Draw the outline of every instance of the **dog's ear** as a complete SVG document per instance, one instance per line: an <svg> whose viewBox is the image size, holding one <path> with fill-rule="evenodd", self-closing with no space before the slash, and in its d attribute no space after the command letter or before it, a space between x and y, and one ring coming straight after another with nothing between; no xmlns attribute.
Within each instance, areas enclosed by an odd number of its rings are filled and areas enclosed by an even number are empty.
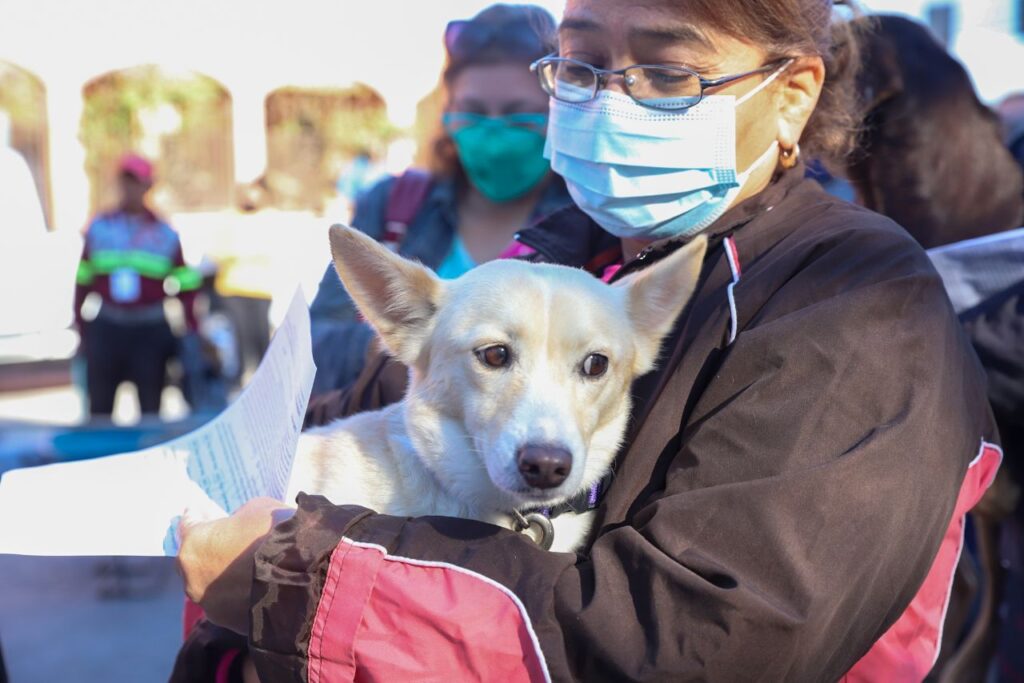
<svg viewBox="0 0 1024 683"><path fill-rule="evenodd" d="M414 365L431 326L443 288L442 282L426 267L395 254L365 234L341 224L330 227L329 236L335 268L343 284L363 316L373 327L390 353L407 365Z"/></svg>
<svg viewBox="0 0 1024 683"><path fill-rule="evenodd" d="M647 268L625 278L615 285L626 288L628 312L637 345L637 355L635 371L638 375L653 369L657 359L662 340L670 331L693 294L698 282L707 245L706 237L701 235L662 260Z"/></svg>

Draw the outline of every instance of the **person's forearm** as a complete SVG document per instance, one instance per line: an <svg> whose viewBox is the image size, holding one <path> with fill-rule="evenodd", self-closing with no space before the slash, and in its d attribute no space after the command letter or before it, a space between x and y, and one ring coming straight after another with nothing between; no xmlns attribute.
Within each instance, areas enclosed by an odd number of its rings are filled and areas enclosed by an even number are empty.
<svg viewBox="0 0 1024 683"><path fill-rule="evenodd" d="M198 521L185 514L179 527L181 539L178 560L188 597L202 607L210 621L241 634L246 634L249 629L249 598L253 575L253 558L256 551L276 524L290 517L295 511L275 499L261 498L249 502L229 517L211 521Z"/></svg>

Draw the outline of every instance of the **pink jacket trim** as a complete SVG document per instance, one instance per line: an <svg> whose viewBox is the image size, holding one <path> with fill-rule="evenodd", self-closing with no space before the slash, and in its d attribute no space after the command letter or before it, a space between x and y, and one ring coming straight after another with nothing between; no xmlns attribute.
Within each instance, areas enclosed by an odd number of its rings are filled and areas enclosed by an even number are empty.
<svg viewBox="0 0 1024 683"><path fill-rule="evenodd" d="M230 668L240 654L240 650L236 649L232 649L224 653L218 664L215 675L215 683L229 683L229 678Z"/></svg>
<svg viewBox="0 0 1024 683"><path fill-rule="evenodd" d="M977 503L993 481L1002 459L1002 450L997 446L982 441L980 452L969 467L959 493L954 513L935 560L923 584L909 606L901 616L842 680L842 683L871 683L882 681L889 683L918 683L928 675L938 658L942 637L942 629L949 603L954 573L962 551L965 525L965 516Z"/></svg>
<svg viewBox="0 0 1024 683"><path fill-rule="evenodd" d="M389 556L384 548L343 538L332 554L324 588L312 627L308 653L309 683L337 683L341 681L429 680L448 681L491 680L518 683L551 681L546 664L526 609L511 591L491 579L456 565Z"/></svg>

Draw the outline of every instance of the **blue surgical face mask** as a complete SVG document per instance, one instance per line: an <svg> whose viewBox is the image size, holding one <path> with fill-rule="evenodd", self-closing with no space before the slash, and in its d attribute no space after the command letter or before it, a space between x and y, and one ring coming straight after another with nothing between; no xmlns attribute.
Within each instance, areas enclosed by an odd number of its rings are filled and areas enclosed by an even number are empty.
<svg viewBox="0 0 1024 683"><path fill-rule="evenodd" d="M604 90L589 102L575 104L552 100L545 154L554 170L563 177L576 204L606 230L619 237L653 241L696 234L713 224L733 203L749 177L763 166L777 162L778 148L776 141L742 174L736 170L736 108L773 81L781 69L740 99L729 96L708 96L692 108L681 111L659 110L642 106L626 95Z"/></svg>

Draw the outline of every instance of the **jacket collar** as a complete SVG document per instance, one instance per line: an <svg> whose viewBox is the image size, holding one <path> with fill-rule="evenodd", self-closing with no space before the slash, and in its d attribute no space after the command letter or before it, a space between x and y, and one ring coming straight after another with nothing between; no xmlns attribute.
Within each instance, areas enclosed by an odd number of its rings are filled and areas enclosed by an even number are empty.
<svg viewBox="0 0 1024 683"><path fill-rule="evenodd" d="M604 253L609 254L609 264L621 258L621 247L619 239L602 229L586 214L574 205L569 205L545 217L533 226L517 233L516 239L525 245L534 249L547 261L574 267L586 267L590 261Z"/></svg>
<svg viewBox="0 0 1024 683"><path fill-rule="evenodd" d="M516 236L519 241L539 252L547 260L564 265L583 267L594 272L597 262L607 260L607 265L622 258L620 240L603 229L579 208L573 205L548 216L530 228L522 231ZM769 186L756 195L731 208L702 234L708 235L710 245L740 229L761 215L771 211L797 186L805 181L805 165L800 163L792 169L780 171ZM670 253L693 238L681 238L654 245L644 252L644 256L659 257ZM622 268L628 272L634 268Z"/></svg>

